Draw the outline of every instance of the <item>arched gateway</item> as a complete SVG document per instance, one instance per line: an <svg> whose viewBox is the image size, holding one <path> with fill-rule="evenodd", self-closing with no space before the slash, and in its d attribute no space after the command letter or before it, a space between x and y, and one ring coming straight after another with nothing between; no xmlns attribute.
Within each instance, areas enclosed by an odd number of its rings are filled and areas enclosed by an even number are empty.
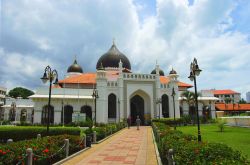
<svg viewBox="0 0 250 165"><path fill-rule="evenodd" d="M145 118L144 117L144 100L141 96L137 95L136 95L130 99L130 109L131 121L132 125L135 125L136 124L135 121L137 117L138 115L141 120L141 125L144 125Z"/></svg>

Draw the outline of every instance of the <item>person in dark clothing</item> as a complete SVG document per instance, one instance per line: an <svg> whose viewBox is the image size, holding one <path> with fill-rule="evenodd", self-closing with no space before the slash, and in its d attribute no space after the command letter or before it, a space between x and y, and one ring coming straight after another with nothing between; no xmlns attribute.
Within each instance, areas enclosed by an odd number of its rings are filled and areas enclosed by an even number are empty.
<svg viewBox="0 0 250 165"><path fill-rule="evenodd" d="M139 130L139 128L141 121L138 115L136 120L137 130Z"/></svg>
<svg viewBox="0 0 250 165"><path fill-rule="evenodd" d="M128 129L130 128L131 124L131 118L130 115L127 119L127 123Z"/></svg>

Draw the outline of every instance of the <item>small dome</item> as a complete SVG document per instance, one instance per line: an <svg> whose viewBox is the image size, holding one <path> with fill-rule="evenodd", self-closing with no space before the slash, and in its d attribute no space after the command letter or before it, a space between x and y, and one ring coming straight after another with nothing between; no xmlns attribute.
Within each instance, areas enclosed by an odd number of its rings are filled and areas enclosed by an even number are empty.
<svg viewBox="0 0 250 165"><path fill-rule="evenodd" d="M160 69L159 72L160 76L164 76L165 75L163 70ZM156 69L155 69L150 73L152 74L156 74Z"/></svg>
<svg viewBox="0 0 250 165"><path fill-rule="evenodd" d="M123 67L127 69L131 70L131 66L129 61L127 57L117 49L116 45L113 42L113 44L109 50L104 54L100 57L97 63L96 67L97 71L100 67L101 69L101 65L102 63L102 67L106 68L108 67L112 67L117 68L119 67L119 62L121 61L123 63Z"/></svg>
<svg viewBox="0 0 250 165"><path fill-rule="evenodd" d="M171 74L177 74L177 73L172 67L172 70L168 73Z"/></svg>
<svg viewBox="0 0 250 165"><path fill-rule="evenodd" d="M74 62L72 65L68 67L67 72L70 73L74 72L79 73L83 73L82 67L79 65L77 63L76 58Z"/></svg>

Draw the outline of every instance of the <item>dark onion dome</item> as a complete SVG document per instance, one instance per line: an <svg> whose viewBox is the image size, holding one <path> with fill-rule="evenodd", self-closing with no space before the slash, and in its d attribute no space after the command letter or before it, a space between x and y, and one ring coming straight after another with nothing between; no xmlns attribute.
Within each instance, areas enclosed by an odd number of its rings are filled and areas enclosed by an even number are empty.
<svg viewBox="0 0 250 165"><path fill-rule="evenodd" d="M104 68L111 67L118 68L120 59L123 64L123 68L125 68L131 70L131 66L129 61L127 57L117 49L116 45L113 42L113 44L109 50L104 54L100 57L97 63L96 67L97 71L100 67L101 69L101 63Z"/></svg>
<svg viewBox="0 0 250 165"><path fill-rule="evenodd" d="M164 76L164 71L160 69L159 72L160 76ZM155 69L150 73L152 74L156 74L156 69Z"/></svg>
<svg viewBox="0 0 250 165"><path fill-rule="evenodd" d="M67 72L70 73L74 72L79 73L83 73L83 71L80 65L78 65L76 59L75 59L73 64L72 65L68 67Z"/></svg>
<svg viewBox="0 0 250 165"><path fill-rule="evenodd" d="M172 70L168 73L171 74L177 74L177 73L172 67Z"/></svg>

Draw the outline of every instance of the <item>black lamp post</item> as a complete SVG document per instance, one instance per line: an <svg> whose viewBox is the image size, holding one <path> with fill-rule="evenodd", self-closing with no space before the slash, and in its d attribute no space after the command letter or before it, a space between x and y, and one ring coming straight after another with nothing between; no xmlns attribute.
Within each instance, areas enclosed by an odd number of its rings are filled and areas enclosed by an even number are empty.
<svg viewBox="0 0 250 165"><path fill-rule="evenodd" d="M174 130L176 130L176 126L175 115L175 96L176 94L174 88L172 90L172 95L171 96L173 97L173 101L174 115Z"/></svg>
<svg viewBox="0 0 250 165"><path fill-rule="evenodd" d="M47 136L49 132L50 118L50 112L51 114L50 110L51 106L50 107L51 97L51 91L52 83L54 80L54 84L58 84L58 74L56 70L54 69L53 71L50 66L47 66L45 69L45 71L43 77L40 79L42 80L44 84L49 80L49 94L48 107L46 111L47 111L46 114L48 115L47 118Z"/></svg>
<svg viewBox="0 0 250 165"><path fill-rule="evenodd" d="M160 105L158 107L159 107L159 111L158 114L159 114L158 118L160 119L160 106L161 102L162 102L161 98L157 98L159 99L156 99L156 104Z"/></svg>
<svg viewBox="0 0 250 165"><path fill-rule="evenodd" d="M120 124L120 99L118 97L118 120Z"/></svg>
<svg viewBox="0 0 250 165"><path fill-rule="evenodd" d="M200 76L199 75L202 70L200 69L199 68L197 61L197 60L195 57L192 63L191 61L190 68L190 74L188 78L192 81L194 81L195 91L195 105L197 116L198 133L198 141L201 142L201 138L200 125L199 117L198 106L198 100L197 89L196 80L196 76Z"/></svg>
<svg viewBox="0 0 250 165"><path fill-rule="evenodd" d="M94 88L92 96L95 102L95 120L94 124L96 127L96 99L100 97L98 95L98 91L99 90L95 89Z"/></svg>

